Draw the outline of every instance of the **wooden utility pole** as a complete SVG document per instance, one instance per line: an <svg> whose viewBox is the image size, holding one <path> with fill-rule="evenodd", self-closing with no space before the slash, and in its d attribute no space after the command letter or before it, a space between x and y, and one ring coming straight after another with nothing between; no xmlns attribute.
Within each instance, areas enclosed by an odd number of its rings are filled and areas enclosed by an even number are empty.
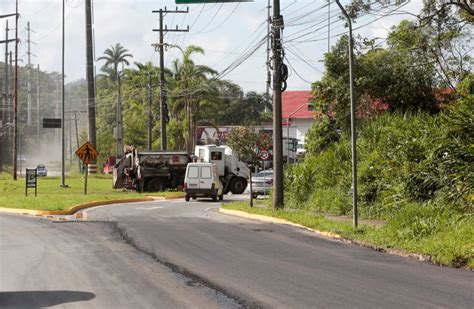
<svg viewBox="0 0 474 309"><path fill-rule="evenodd" d="M85 0L86 29L86 71L87 85L88 95L87 99L88 117L88 131L89 141L93 146L97 148L96 137L96 111L95 92L93 48L92 31L92 9L91 0ZM94 160L89 166L93 165L92 172L96 171L97 163L95 158Z"/></svg>
<svg viewBox="0 0 474 309"><path fill-rule="evenodd" d="M116 121L117 125L116 128L116 157L118 161L124 154L123 133L123 126L122 113L121 90L121 72L117 71L117 87L118 93L117 100L116 113L117 113L116 117Z"/></svg>
<svg viewBox="0 0 474 309"><path fill-rule="evenodd" d="M280 0L273 0L273 7L272 32L273 39L272 43L273 59L273 173L274 177L273 188L273 208L283 208L284 204L283 187L283 157L282 134L282 76L283 64L281 59L282 55L281 31L284 27L283 16L280 15Z"/></svg>
<svg viewBox="0 0 474 309"><path fill-rule="evenodd" d="M152 76L150 71L148 74L148 119L147 123L148 131L148 151L152 151L152 129L153 125L152 104Z"/></svg>
<svg viewBox="0 0 474 309"><path fill-rule="evenodd" d="M167 10L165 6L165 9L155 10L151 11L154 13L159 13L159 29L153 29L153 31L159 31L160 35L160 40L158 44L153 44L156 51L158 47L160 58L160 120L161 142L161 150L167 150L166 126L166 122L168 117L168 109L166 101L165 76L164 78L164 48L166 44L164 42L164 35L168 32L189 32L189 26L185 29L178 29L178 26L174 29L168 29L167 26L163 27L163 19L165 14L172 13L189 13L189 9L187 7L186 11L182 10Z"/></svg>

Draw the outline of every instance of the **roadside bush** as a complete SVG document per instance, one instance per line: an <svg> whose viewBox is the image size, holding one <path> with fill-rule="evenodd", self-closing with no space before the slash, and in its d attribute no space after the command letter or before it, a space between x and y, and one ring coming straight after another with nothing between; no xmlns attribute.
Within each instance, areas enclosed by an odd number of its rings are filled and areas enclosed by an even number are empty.
<svg viewBox="0 0 474 309"><path fill-rule="evenodd" d="M308 131L306 137L306 147L308 154L317 154L326 149L333 143L338 141L340 137L339 133L336 130L336 121L323 113L322 116L315 120Z"/></svg>

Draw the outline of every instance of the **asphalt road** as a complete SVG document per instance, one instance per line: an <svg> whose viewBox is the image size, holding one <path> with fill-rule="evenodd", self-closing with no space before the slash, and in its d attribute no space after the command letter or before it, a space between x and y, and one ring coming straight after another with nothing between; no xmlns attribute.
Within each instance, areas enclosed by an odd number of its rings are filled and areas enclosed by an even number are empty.
<svg viewBox="0 0 474 309"><path fill-rule="evenodd" d="M260 223L217 213L218 204L207 201L193 201L189 203L180 200L126 204L100 207L86 211L89 223L53 223L48 221L0 215L1 262L0 305L33 303L39 299L52 304L55 300L65 307L163 308L186 307L201 308L216 307L333 308L471 308L474 301L474 272L440 267L425 263L377 252L370 249L323 238L306 231L292 227Z"/></svg>
<svg viewBox="0 0 474 309"><path fill-rule="evenodd" d="M235 308L240 307L233 300L186 277L157 262L151 257L138 251L124 241L113 223L89 222L55 223L49 220L9 215L0 215L0 308L185 308L220 308L224 307Z"/></svg>

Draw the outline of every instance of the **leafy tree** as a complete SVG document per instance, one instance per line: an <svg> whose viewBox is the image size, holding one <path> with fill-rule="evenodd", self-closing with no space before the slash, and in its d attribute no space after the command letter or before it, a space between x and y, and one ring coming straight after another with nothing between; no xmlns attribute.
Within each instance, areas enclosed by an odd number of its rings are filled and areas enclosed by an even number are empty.
<svg viewBox="0 0 474 309"><path fill-rule="evenodd" d="M336 121L328 116L323 114L318 120L313 122L310 128L305 136L307 142L306 147L308 154L317 154L327 149L333 142L337 142L339 140L340 136L336 129Z"/></svg>
<svg viewBox="0 0 474 309"><path fill-rule="evenodd" d="M248 127L237 127L230 131L228 136L227 143L230 148L238 155L239 160L250 163L250 171L252 171L253 167L257 165L259 160L258 155L258 144L259 136L252 128ZM252 177L252 173L250 173L250 206L253 207L252 186L251 187Z"/></svg>
<svg viewBox="0 0 474 309"><path fill-rule="evenodd" d="M429 0L425 2L424 8L420 15L416 15L417 21L403 21L391 31L386 42L388 48L376 47L373 41L359 38L355 39L355 72L357 116L372 115L384 110L407 112L418 111L435 112L439 110L442 90L449 87L451 93L456 92L456 86L472 69L471 45L472 30L468 27L473 20L462 13L470 11L463 1L458 5L451 1L444 2ZM326 71L322 79L313 84L313 95L316 99L316 106L320 111L336 118L338 127L348 129L349 119L348 37L344 35L324 58ZM362 12L369 12L371 8L370 3L358 0L348 7L349 15L355 18Z"/></svg>

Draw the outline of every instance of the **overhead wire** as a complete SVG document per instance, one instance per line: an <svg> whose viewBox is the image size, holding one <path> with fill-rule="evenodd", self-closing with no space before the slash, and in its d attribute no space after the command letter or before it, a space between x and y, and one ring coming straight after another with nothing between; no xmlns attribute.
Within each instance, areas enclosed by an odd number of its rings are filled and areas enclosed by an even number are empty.
<svg viewBox="0 0 474 309"><path fill-rule="evenodd" d="M191 33L195 35L196 34L202 33L214 20L218 14L221 10L223 6L224 3L220 3L222 4L219 7L219 8L213 16L205 26L201 29L195 33Z"/></svg>

